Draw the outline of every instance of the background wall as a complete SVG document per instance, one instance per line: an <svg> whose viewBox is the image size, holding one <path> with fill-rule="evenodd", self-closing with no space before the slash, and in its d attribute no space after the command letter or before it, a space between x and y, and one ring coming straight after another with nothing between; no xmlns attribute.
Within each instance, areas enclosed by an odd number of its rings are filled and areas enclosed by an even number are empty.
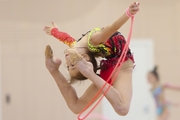
<svg viewBox="0 0 180 120"><path fill-rule="evenodd" d="M0 31L1 53L1 69L2 99L2 110L3 120L47 120L51 119L56 120L74 120L76 117L67 107L55 83L45 67L44 62L44 49L46 44L50 44L54 51L55 56L62 57L62 52L66 47L53 38L45 34L42 29L46 25L51 25L51 21L57 23L60 29L69 33L76 38L80 38L81 34L95 27L107 25L111 23L124 13L127 7L134 1L130 0L80 0L76 1L72 0L54 0L48 1L40 0L36 1L20 0L0 0ZM180 76L179 72L180 70L179 64L180 58L179 53L180 55L180 14L178 14L180 10L180 0L169 1L171 0L138 0L141 4L141 11L136 15L133 36L134 39L152 39L154 43L154 61L159 67L162 82L170 82L176 84L180 84L179 80ZM88 81L83 83L74 85L76 86L78 92L78 96L82 94L84 89L88 86L89 82ZM180 101L179 93L172 91L166 91L168 98L171 98L176 101ZM172 111L171 120L176 120L180 117L179 114L180 108L173 108ZM130 22L126 23L120 31L127 37ZM61 69L66 75L67 73L66 68L62 65ZM96 110L96 112L101 112L101 105Z"/></svg>

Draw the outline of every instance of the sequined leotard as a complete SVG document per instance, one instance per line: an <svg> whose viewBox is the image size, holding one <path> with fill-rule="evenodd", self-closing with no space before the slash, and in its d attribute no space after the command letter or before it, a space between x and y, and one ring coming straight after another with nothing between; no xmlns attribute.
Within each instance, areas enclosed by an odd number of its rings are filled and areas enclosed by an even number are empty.
<svg viewBox="0 0 180 120"><path fill-rule="evenodd" d="M122 36L120 32L117 32L112 35L106 42L97 46L92 45L90 39L93 34L94 33L101 30L101 28L95 28L95 29L89 32L88 37L88 47L91 52L100 53L104 55L105 60L101 60L100 62L100 66L101 70L100 73L100 77L104 79L105 80L107 80L113 70L115 66L118 61L119 57L121 56L122 50L123 50L126 43L126 41L124 37ZM127 56L126 54L125 61L129 59L131 59L134 63L134 59L132 54L131 53L130 49L128 49ZM110 83L111 83L112 79L111 79L107 82Z"/></svg>
<svg viewBox="0 0 180 120"><path fill-rule="evenodd" d="M152 93L154 97L156 105L156 113L157 115L161 115L162 114L164 109L169 106L167 102L168 101L164 101L160 100L160 97L163 91L163 90L162 86L160 86L158 87L152 91Z"/></svg>
<svg viewBox="0 0 180 120"><path fill-rule="evenodd" d="M100 77L107 81L107 80L111 74L115 66L118 61L119 57L121 56L122 50L123 50L126 43L126 41L122 34L118 31L112 35L105 43L100 44L97 46L92 45L90 39L93 34L98 31L101 31L101 28L96 28L90 31L89 31L85 34L77 41L72 37L66 33L64 32L58 31L57 27L56 29L55 27L53 30L52 28L51 34L56 38L66 44L70 47L73 47L83 36L88 35L88 48L91 52L100 54L101 56L105 58L105 59L100 61L100 66L101 70L100 73ZM129 59L131 59L134 63L134 59L132 54L131 53L130 49L128 49L127 56L126 54L125 61ZM110 83L111 83L112 79L111 79L107 82Z"/></svg>

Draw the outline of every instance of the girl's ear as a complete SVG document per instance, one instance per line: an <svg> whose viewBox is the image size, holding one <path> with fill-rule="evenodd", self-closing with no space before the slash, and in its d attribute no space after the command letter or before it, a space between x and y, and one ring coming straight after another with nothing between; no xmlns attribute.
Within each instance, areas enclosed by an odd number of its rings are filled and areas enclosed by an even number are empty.
<svg viewBox="0 0 180 120"><path fill-rule="evenodd" d="M89 55L87 54L81 54L86 61L89 61L90 59Z"/></svg>

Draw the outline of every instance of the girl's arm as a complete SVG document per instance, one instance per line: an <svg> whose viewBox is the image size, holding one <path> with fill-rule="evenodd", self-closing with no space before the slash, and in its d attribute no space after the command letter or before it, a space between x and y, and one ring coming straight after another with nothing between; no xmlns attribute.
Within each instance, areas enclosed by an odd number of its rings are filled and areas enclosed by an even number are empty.
<svg viewBox="0 0 180 120"><path fill-rule="evenodd" d="M112 87L111 85L108 91L105 95L105 96L112 106L116 112L117 114L121 115L125 115L128 113L130 105L132 94L132 69L130 68L120 72L118 76L118 80L115 81ZM98 90L102 88L106 82L100 77L94 73L92 64L83 59L77 62L76 66L82 74L94 83L94 84L98 89ZM108 82L105 87L102 90L102 94L104 94L109 86ZM120 74L120 78L119 76Z"/></svg>
<svg viewBox="0 0 180 120"><path fill-rule="evenodd" d="M118 19L110 25L106 27L102 30L99 32L94 33L90 39L91 43L94 45L98 45L105 42L108 38L109 40L109 37L113 35L119 28L121 28L122 25L128 20L130 16L129 14L133 15L132 16L136 14L139 10L139 5L141 4L137 3L133 3L126 12L127 13L125 13Z"/></svg>
<svg viewBox="0 0 180 120"><path fill-rule="evenodd" d="M46 26L44 27L44 31L49 35L51 35L58 39L58 40L62 42L70 47L73 47L76 42L76 40L67 33L65 32L59 31L56 24L53 22L52 23L52 27Z"/></svg>
<svg viewBox="0 0 180 120"><path fill-rule="evenodd" d="M163 85L163 88L167 88L180 91L180 85L178 86L179 85L175 85L167 83Z"/></svg>

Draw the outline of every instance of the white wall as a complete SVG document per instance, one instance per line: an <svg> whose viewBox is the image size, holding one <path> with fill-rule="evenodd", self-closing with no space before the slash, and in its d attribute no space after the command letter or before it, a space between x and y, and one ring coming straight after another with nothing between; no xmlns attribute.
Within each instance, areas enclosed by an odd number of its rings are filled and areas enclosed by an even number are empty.
<svg viewBox="0 0 180 120"><path fill-rule="evenodd" d="M1 43L0 45L0 120L2 120L2 84L1 77L2 79L1 74Z"/></svg>

